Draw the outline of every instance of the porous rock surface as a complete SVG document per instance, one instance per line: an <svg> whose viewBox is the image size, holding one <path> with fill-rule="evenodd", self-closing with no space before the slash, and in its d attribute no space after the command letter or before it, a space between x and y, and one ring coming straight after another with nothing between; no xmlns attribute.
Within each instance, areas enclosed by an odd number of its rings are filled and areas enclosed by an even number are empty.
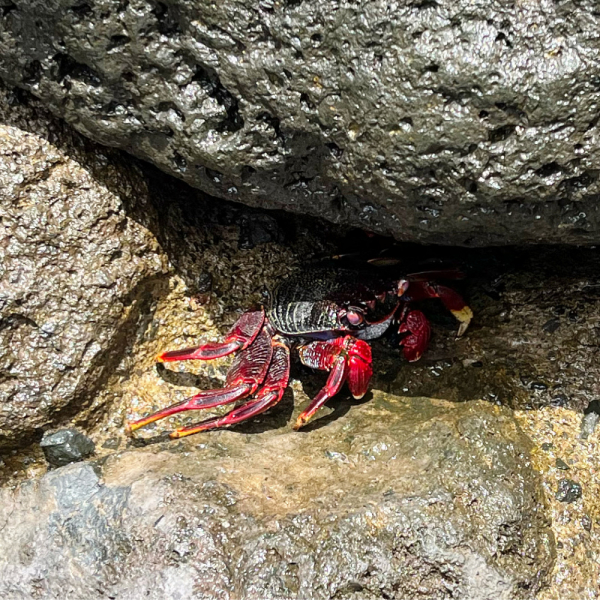
<svg viewBox="0 0 600 600"><path fill-rule="evenodd" d="M34 112L15 101L15 97L2 88L0 94L0 446L14 446L50 424L70 415L92 399L129 343L131 323L147 299L143 293L152 278L164 271L166 262L153 235L145 227L128 217L124 204L142 202L147 193L144 180L136 170L119 161L114 152L106 151L74 134L42 111Z"/></svg>
<svg viewBox="0 0 600 600"><path fill-rule="evenodd" d="M103 464L81 463L57 469L38 480L0 491L0 596L8 600L34 598L205 599L404 599L508 600L534 598L553 563L553 540L544 517L545 503L529 458L529 441L520 431L508 410L485 403L454 404L426 399L408 399L376 392L373 399L324 427L314 426L303 432L271 429L251 436L238 429L127 451L109 457Z"/></svg>
<svg viewBox="0 0 600 600"><path fill-rule="evenodd" d="M2 0L0 7L0 77L31 92L80 131L103 144L122 147L215 196L266 207L285 208L394 235L399 239L449 244L493 244L537 241L579 243L599 242L600 143L598 81L600 74L599 12L593 0L524 2L449 0L407 2L331 0L225 0L215 3L202 0L52 0Z"/></svg>

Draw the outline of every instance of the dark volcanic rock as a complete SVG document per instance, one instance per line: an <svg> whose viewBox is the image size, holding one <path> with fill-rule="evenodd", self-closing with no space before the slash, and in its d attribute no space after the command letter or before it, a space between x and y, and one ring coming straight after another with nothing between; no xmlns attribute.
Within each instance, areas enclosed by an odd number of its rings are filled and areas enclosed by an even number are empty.
<svg viewBox="0 0 600 600"><path fill-rule="evenodd" d="M41 112L34 113L22 106L10 105L4 90L0 90L0 121L18 126L0 125L0 446L15 445L40 429L67 417L92 399L103 381L114 369L127 345L132 322L148 299L145 292L150 281L165 269L164 260L154 236L144 227L127 216L125 202L142 202L147 192L144 180L135 169L120 162L113 151L106 151L84 140Z"/></svg>
<svg viewBox="0 0 600 600"><path fill-rule="evenodd" d="M558 484L558 488L555 496L560 502L571 503L581 498L582 493L582 489L580 484L570 479L561 479Z"/></svg>
<svg viewBox="0 0 600 600"><path fill-rule="evenodd" d="M37 482L0 492L0 596L8 600L33 597L47 598L190 599L311 599L490 600L534 599L553 563L553 541L544 516L545 505L538 479L529 462L529 445L508 411L482 402L455 405L426 399L407 399L376 393L372 401L356 407L329 425L300 433L282 429L249 436L242 432L220 432L112 456L104 464L101 477L91 464L71 465L49 473Z"/></svg>
<svg viewBox="0 0 600 600"><path fill-rule="evenodd" d="M214 195L251 204L309 213L391 234L401 239L450 244L481 244L533 241L580 243L599 241L600 143L598 84L600 73L599 15L592 0L577 2L545 0L523 6L499 0L482 3L460 0L412 2L315 0L309 1L200 0L75 2L71 0L15 0L0 7L0 76L30 91L81 132L102 143L122 147Z"/></svg>
<svg viewBox="0 0 600 600"><path fill-rule="evenodd" d="M80 461L94 453L95 447L94 443L86 436L75 429L70 428L61 430L51 433L46 433L43 437L40 443L47 461L51 466L56 467L64 466L71 463Z"/></svg>

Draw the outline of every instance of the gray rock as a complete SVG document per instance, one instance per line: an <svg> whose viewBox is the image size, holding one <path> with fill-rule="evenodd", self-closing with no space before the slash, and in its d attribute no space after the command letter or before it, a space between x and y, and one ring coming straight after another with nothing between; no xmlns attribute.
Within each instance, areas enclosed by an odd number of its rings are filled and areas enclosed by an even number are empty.
<svg viewBox="0 0 600 600"><path fill-rule="evenodd" d="M106 151L80 137L42 111L35 111L12 101L15 97L2 88L0 94L0 151L0 446L13 446L80 410L89 402L118 363L129 342L132 324L147 301L147 287L165 268L165 262L154 236L143 226L128 216L129 206L144 202L147 192L144 180L134 167L123 162L114 151Z"/></svg>
<svg viewBox="0 0 600 600"><path fill-rule="evenodd" d="M493 600L534 599L552 566L554 543L547 524L543 494L529 457L529 442L518 429L509 411L480 402L457 405L436 400L403 398L377 393L373 399L323 427L315 423L309 431L270 430L254 435L229 430L109 456L100 473L90 464L80 463L52 471L38 481L25 483L16 489L0 491L0 596L4 599L40 598L199 599L312 599L369 600L377 598Z"/></svg>
<svg viewBox="0 0 600 600"><path fill-rule="evenodd" d="M49 464L53 467L57 467L64 466L71 463L80 461L94 453L95 447L94 443L86 435L75 429L70 428L60 430L52 433L48 432L42 438L40 445Z"/></svg>
<svg viewBox="0 0 600 600"><path fill-rule="evenodd" d="M213 195L265 207L286 208L395 235L398 239L475 245L538 241L577 243L599 242L600 136L596 79L600 76L599 16L593 0L574 3L543 0L521 9L500 0L476 4L468 0L446 0L392 4L386 1L290 0L286 2L234 0L211 3L202 0L74 2L70 0L23 0L2 3L0 22L0 74L7 82L27 89L84 134L104 144L124 148Z"/></svg>

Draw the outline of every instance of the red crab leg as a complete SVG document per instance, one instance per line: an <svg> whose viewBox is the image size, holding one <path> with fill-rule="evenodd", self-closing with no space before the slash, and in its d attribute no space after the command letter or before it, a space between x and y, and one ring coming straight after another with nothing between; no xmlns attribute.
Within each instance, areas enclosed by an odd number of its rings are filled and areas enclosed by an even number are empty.
<svg viewBox="0 0 600 600"><path fill-rule="evenodd" d="M411 300L419 300L431 298L439 298L447 309L451 312L460 323L457 336L461 337L467 329L473 316L473 312L466 304L463 299L457 292L450 288L433 282L419 281L411 281L407 294Z"/></svg>
<svg viewBox="0 0 600 600"><path fill-rule="evenodd" d="M427 347L429 340L431 331L429 323L424 314L418 310L410 310L405 308L402 313L400 320L399 333L409 333L399 342L403 348L404 356L409 362L413 362L419 359Z"/></svg>
<svg viewBox="0 0 600 600"><path fill-rule="evenodd" d="M311 402L305 411L300 414L294 426L296 430L304 426L327 400L337 394L346 380L353 396L358 399L366 393L372 373L371 360L371 349L367 342L348 336L323 342L317 341L300 348L300 356L303 363L313 368L330 371L330 374L324 387Z"/></svg>
<svg viewBox="0 0 600 600"><path fill-rule="evenodd" d="M233 326L223 342L217 343L212 342L196 347L192 347L180 350L170 351L165 352L157 356L157 361L162 362L166 362L197 359L204 360L209 360L219 358L230 354L238 350L246 348L254 341L263 325L265 317L264 311L261 307L261 310L245 312Z"/></svg>
<svg viewBox="0 0 600 600"><path fill-rule="evenodd" d="M210 408L231 403L254 393L260 384L264 381L273 353L273 347L271 343L271 334L263 328L252 344L237 355L228 371L224 388L219 389L203 391L183 401L156 412L144 418L128 424L127 428L130 432L158 420L184 411Z"/></svg>
<svg viewBox="0 0 600 600"><path fill-rule="evenodd" d="M255 399L251 400L220 417L211 418L194 425L178 429L169 436L173 438L179 438L199 432L233 425L251 418L271 408L281 400L288 383L290 366L289 348L284 344L275 340L274 344L272 360L264 383Z"/></svg>

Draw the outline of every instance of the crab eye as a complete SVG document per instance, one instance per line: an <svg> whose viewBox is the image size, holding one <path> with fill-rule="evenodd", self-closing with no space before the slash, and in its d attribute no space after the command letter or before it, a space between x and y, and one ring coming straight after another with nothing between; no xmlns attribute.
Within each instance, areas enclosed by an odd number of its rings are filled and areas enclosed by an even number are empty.
<svg viewBox="0 0 600 600"><path fill-rule="evenodd" d="M361 324L363 321L363 315L360 313L356 311L352 310L348 310L346 314L346 317L348 321L352 326L356 326Z"/></svg>

